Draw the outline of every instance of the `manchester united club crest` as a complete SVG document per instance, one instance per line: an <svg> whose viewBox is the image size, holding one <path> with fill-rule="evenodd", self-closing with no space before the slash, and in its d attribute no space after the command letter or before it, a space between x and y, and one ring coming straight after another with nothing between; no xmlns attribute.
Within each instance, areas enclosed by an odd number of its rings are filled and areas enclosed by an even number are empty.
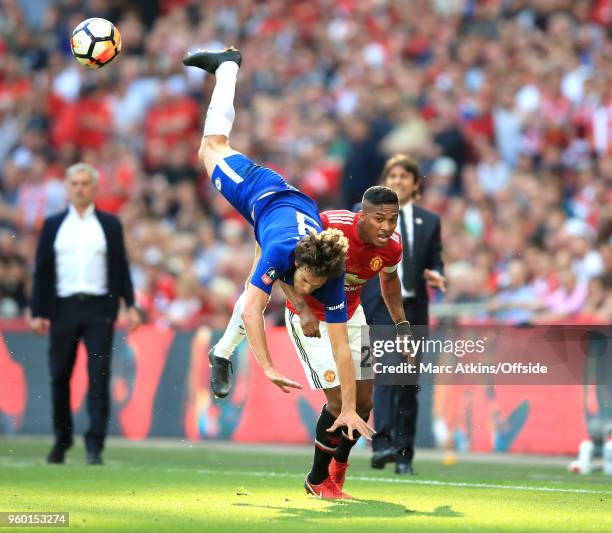
<svg viewBox="0 0 612 533"><path fill-rule="evenodd" d="M370 260L370 266L371 270L375 271L375 272L380 270L382 268L383 264L383 260L380 256L376 256Z"/></svg>
<svg viewBox="0 0 612 533"><path fill-rule="evenodd" d="M323 376L326 382L331 383L335 380L336 374L332 369L325 371L324 376Z"/></svg>

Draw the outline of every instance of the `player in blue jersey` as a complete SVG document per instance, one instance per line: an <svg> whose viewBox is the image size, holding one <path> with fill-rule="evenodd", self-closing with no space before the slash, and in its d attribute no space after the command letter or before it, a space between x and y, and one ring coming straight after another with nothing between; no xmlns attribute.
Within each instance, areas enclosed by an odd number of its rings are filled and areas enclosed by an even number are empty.
<svg viewBox="0 0 612 533"><path fill-rule="evenodd" d="M253 225L258 246L254 268L241 304L236 306L232 319L242 320L251 349L268 378L285 392L302 386L285 377L274 367L266 341L263 316L274 282L280 281L299 297L310 293L325 306L326 320L329 324L329 337L343 392L341 412L329 427L322 428L323 432L334 432L344 425L352 439L355 430L368 439L374 430L355 412L356 383L346 324L347 316L344 288L344 261L348 242L339 230L323 230L317 206L313 200L290 185L277 173L270 169L255 164L245 156L230 147L229 138L235 114L233 102L238 71L241 64L241 53L232 47L222 52L199 51L188 54L183 60L184 65L202 68L217 78L207 113L199 156L218 191ZM220 363L219 357L211 356L212 365Z"/></svg>

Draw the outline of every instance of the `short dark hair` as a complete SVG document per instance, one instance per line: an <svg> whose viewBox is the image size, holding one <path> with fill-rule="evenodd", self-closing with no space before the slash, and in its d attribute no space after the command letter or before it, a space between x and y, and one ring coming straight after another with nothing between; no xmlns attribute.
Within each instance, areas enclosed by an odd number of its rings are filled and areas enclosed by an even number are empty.
<svg viewBox="0 0 612 533"><path fill-rule="evenodd" d="M377 205L390 204L399 205L399 199L396 193L390 188L383 186L372 186L365 191L362 199L362 203L368 203L372 205Z"/></svg>
<svg viewBox="0 0 612 533"><path fill-rule="evenodd" d="M328 277L339 277L344 271L345 254L348 249L348 240L340 230L333 228L329 228L319 233L313 233L301 239L298 243L295 250L295 261L298 267L304 267L317 276Z"/></svg>
<svg viewBox="0 0 612 533"><path fill-rule="evenodd" d="M396 166L400 166L413 175L416 187L413 195L413 199L417 200L420 196L419 190L422 176L419 164L414 158L404 154L396 154L388 159L385 164L382 175L381 181L385 181L392 168Z"/></svg>

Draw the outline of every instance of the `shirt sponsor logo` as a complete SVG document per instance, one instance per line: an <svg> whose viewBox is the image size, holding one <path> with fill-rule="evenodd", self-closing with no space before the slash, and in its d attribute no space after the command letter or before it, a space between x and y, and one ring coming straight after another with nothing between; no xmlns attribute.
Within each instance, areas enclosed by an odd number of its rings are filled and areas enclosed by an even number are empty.
<svg viewBox="0 0 612 533"><path fill-rule="evenodd" d="M370 267L372 271L377 271L381 269L383 265L383 260L380 256L376 256L370 260Z"/></svg>
<svg viewBox="0 0 612 533"><path fill-rule="evenodd" d="M362 285L345 285L344 289L346 293L347 292L353 292L358 291L362 289Z"/></svg>
<svg viewBox="0 0 612 533"><path fill-rule="evenodd" d="M345 278L345 287L347 287L353 285L362 285L366 283L368 281L361 278L356 274L348 273L346 273Z"/></svg>
<svg viewBox="0 0 612 533"><path fill-rule="evenodd" d="M338 305L326 307L330 311L334 311L343 309L345 305L343 301L342 303L338 304Z"/></svg>
<svg viewBox="0 0 612 533"><path fill-rule="evenodd" d="M261 278L264 284L266 285L270 285L276 280L278 275L276 269L274 268L270 268L263 274Z"/></svg>

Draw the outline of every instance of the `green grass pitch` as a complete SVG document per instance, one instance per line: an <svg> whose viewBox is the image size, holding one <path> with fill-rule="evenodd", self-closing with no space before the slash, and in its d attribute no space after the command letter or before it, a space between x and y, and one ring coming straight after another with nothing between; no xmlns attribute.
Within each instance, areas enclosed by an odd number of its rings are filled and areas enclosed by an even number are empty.
<svg viewBox="0 0 612 533"><path fill-rule="evenodd" d="M562 466L470 462L462 461L453 466L444 466L437 462L417 461L418 476L398 478L389 466L383 472L368 469L368 456L362 452L352 459L345 490L355 497L354 501L322 501L305 495L302 484L311 456L304 448L288 449L177 442L133 444L114 440L107 448L104 466L85 466L83 446L78 445L69 452L67 465L47 465L42 462L50 443L42 439L2 438L0 442L0 511L70 511L70 528L93 530L128 531L324 531L519 531L524 532L555 531L612 531L612 478L596 473L585 477L568 474Z"/></svg>

